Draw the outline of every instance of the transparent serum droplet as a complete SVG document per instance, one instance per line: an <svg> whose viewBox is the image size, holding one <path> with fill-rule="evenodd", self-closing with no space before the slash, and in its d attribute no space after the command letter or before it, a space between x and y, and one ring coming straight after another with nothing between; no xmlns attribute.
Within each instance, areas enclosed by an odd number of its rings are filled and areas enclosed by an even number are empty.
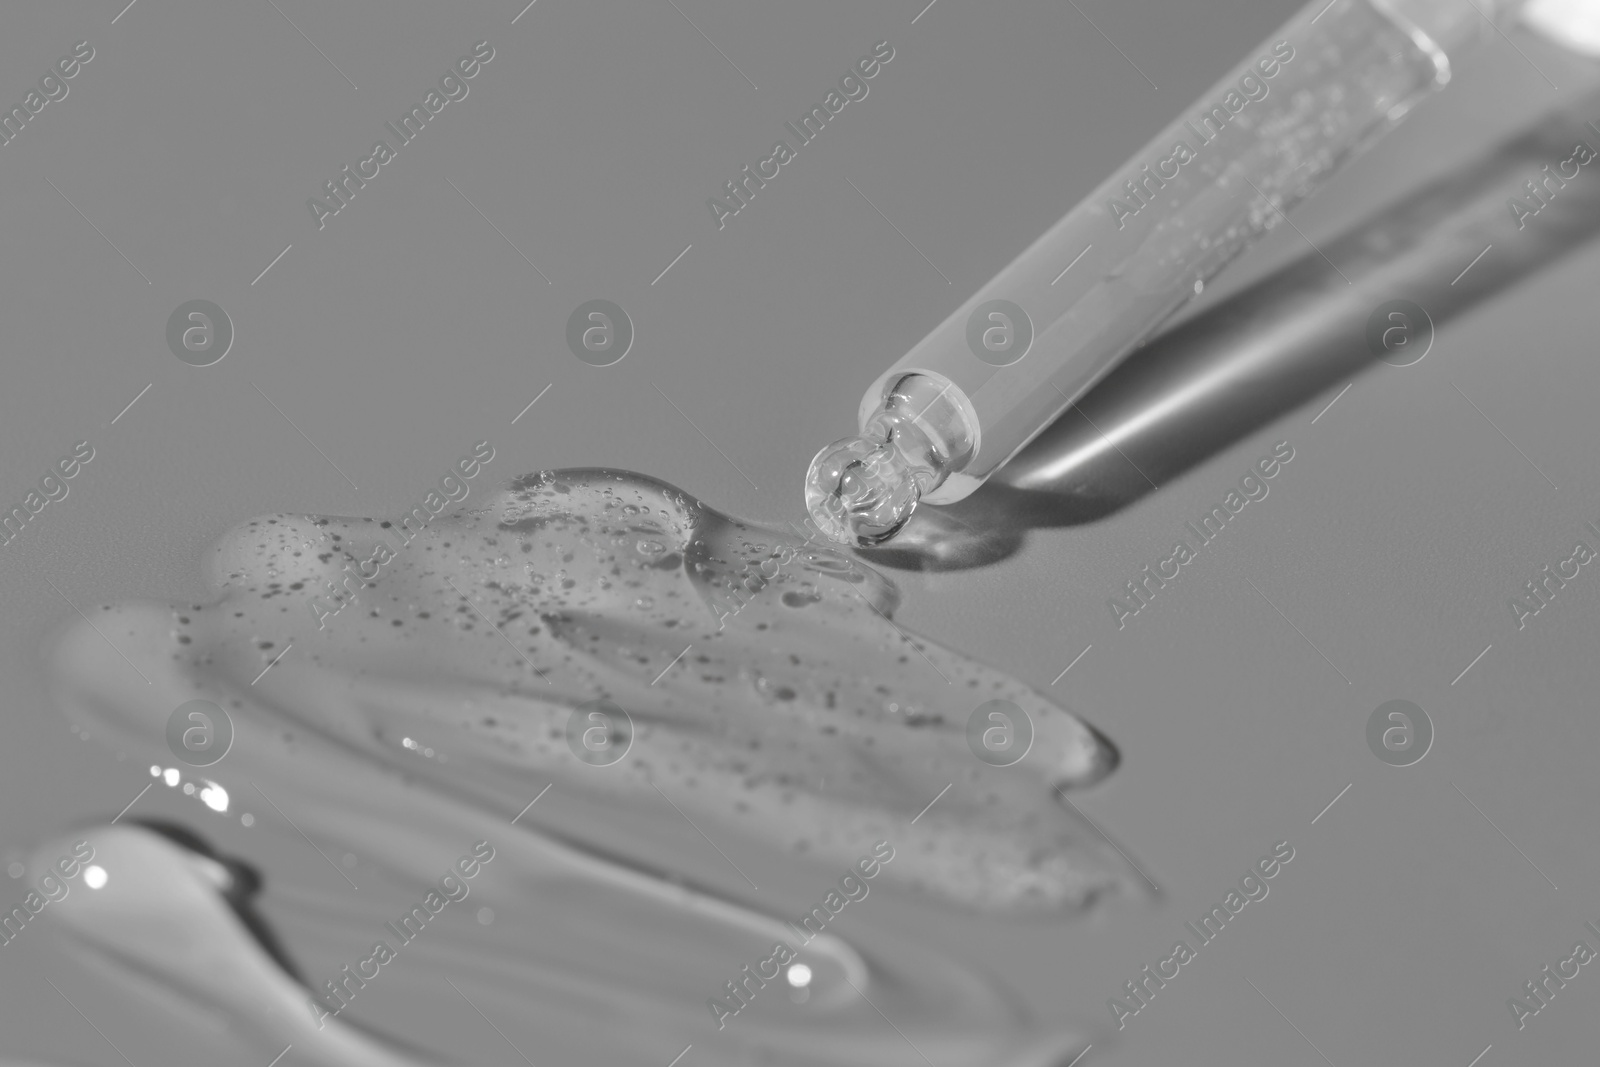
<svg viewBox="0 0 1600 1067"><path fill-rule="evenodd" d="M808 472L805 492L807 508L823 534L835 542L867 548L892 538L910 518L920 498L922 489L910 475L909 466L886 440L877 440L864 436L853 436L834 443L817 453Z"/></svg>
<svg viewBox="0 0 1600 1067"><path fill-rule="evenodd" d="M893 538L910 519L921 498L939 488L950 475L963 469L977 449L978 428L970 404L952 382L916 373L903 376L885 391L882 408L866 420L859 435L844 438L818 452L807 471L805 496L808 511L823 534L834 541L856 547L871 547Z"/></svg>

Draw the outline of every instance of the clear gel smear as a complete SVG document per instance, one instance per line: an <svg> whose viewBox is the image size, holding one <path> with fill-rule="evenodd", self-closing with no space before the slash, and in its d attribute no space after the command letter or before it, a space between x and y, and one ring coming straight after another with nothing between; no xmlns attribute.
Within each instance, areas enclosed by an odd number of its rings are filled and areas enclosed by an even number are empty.
<svg viewBox="0 0 1600 1067"><path fill-rule="evenodd" d="M1067 1027L1094 1015L1094 1005L1069 1005L1048 1022L1031 1018L1001 980L915 936L926 905L1015 916L1072 916L1109 894L1142 892L1126 861L1061 802L1058 790L1090 785L1115 767L1115 750L1089 726L1010 677L896 627L894 585L843 553L726 516L671 486L635 473L592 469L539 472L410 534L384 520L282 515L255 518L224 534L205 561L211 597L194 604L136 601L94 606L45 641L54 700L77 726L173 780L204 781L228 801L193 816L261 849L239 858L264 870L264 901L298 975L265 949L223 901L218 864L131 822L87 828L108 881L53 905L52 928L105 968L138 974L171 1010L214 1020L271 1056L291 1041L302 1063L388 1065L460 1062L434 1041L430 1016L451 979L478 1010L540 1037L540 1063L663 1062L692 1041L696 1064L922 1064L912 1045L939 1044L943 1062L1055 1065L1082 1042ZM448 924L422 935L337 1017L316 1019L308 1000L478 838L497 850ZM175 763L165 738L172 710L195 699L225 708L235 734L225 758L204 768ZM966 739L972 710L995 698L1016 702L1033 722L1033 748L1012 767L977 760ZM707 1002L781 940L796 947L811 976L803 995L775 981L720 1027ZM895 854L831 928L807 943L792 927L882 840ZM623 756L605 765L584 742L596 699L625 711L604 740Z"/></svg>

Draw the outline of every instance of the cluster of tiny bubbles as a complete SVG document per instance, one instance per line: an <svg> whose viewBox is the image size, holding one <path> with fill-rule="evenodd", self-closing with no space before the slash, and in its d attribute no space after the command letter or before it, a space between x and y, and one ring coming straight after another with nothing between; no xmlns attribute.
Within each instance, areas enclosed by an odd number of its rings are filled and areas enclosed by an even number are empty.
<svg viewBox="0 0 1600 1067"><path fill-rule="evenodd" d="M225 815L228 811L231 800L227 791L221 784L207 778L202 778L197 782L184 780L182 772L178 767L163 768L157 764L152 764L149 769L152 777L160 780L170 788L180 788L184 795L197 798L211 811ZM241 817L244 826L253 825L254 817L245 812Z"/></svg>
<svg viewBox="0 0 1600 1067"><path fill-rule="evenodd" d="M441 762L448 762L448 757L443 754L437 754L433 748L424 746L413 738L408 736L401 739L402 747L418 753L426 758L436 758Z"/></svg>

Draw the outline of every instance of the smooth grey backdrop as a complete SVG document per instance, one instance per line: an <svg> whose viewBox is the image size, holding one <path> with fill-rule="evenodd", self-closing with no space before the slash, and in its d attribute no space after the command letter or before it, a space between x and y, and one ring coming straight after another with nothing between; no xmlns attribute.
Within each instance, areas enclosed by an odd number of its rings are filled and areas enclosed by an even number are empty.
<svg viewBox="0 0 1600 1067"><path fill-rule="evenodd" d="M0 156L0 317L7 354L0 404L0 498L9 508L78 439L92 441L97 458L0 558L0 656L9 731L0 751L0 847L15 852L71 820L115 814L149 778L70 734L39 688L37 640L74 602L198 595L202 548L236 520L267 510L379 515L409 504L471 440L494 440L496 477L549 466L614 464L662 477L732 512L766 520L797 519L805 462L849 427L862 387L1296 8L1285 0L867 3L745 4L720 0L608 4L501 4L111 2L8 8L0 32L0 102L10 104L79 39L96 57ZM1124 768L1080 803L1167 892L1153 908L1117 902L1083 923L997 925L909 907L875 915L1006 973L1043 1014L1107 1025L1106 1001L1275 840L1298 849L1272 894L1118 1036L1101 1033L1085 1064L1321 1062L1442 1064L1567 1063L1592 1046L1583 978L1519 1036L1504 1001L1600 917L1594 833L1598 590L1588 572L1520 633L1505 601L1599 517L1594 301L1600 250L1589 250L1443 330L1423 363L1367 373L1313 426L1331 393L1102 524L1034 533L1025 551L991 569L933 576L902 575L904 624L1046 687L1074 656L1093 648L1050 690L1116 739ZM1496 45L1397 137L1295 217L1312 241L1558 99L1579 65L1522 36ZM1277 440L1297 457L1174 589L1118 633L1104 601ZM38 977L65 967L21 944L0 962L5 1051L63 1062L112 1063L114 1054ZM881 39L896 56L822 136L719 233L704 202ZM483 38L496 58L320 233L305 202ZM227 1045L166 1029L110 985L72 971L72 990L135 1062L212 1063ZM1373 708L1396 697L1418 702L1434 721L1434 750L1416 767L1390 768L1368 752L1362 731ZM622 304L637 330L630 355L609 369L583 365L564 346L570 310L596 297ZM197 297L221 304L237 329L232 352L213 368L186 367L165 348L166 316ZM1304 249L1286 228L1236 278ZM251 847L236 826L203 827L228 848Z"/></svg>

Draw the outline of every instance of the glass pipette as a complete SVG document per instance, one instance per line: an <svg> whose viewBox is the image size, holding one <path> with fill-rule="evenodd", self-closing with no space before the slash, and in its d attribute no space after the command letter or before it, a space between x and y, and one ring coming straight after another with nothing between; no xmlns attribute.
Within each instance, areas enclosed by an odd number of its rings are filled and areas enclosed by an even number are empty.
<svg viewBox="0 0 1600 1067"><path fill-rule="evenodd" d="M944 505L966 497L1204 287L1206 283L1346 163L1393 127L1418 101L1450 81L1451 61L1495 33L1493 23L1516 11L1517 0L1314 0L870 385L859 407L859 433L820 450L806 475L806 504L821 533L836 541L863 547L887 542L905 525L919 501Z"/></svg>

